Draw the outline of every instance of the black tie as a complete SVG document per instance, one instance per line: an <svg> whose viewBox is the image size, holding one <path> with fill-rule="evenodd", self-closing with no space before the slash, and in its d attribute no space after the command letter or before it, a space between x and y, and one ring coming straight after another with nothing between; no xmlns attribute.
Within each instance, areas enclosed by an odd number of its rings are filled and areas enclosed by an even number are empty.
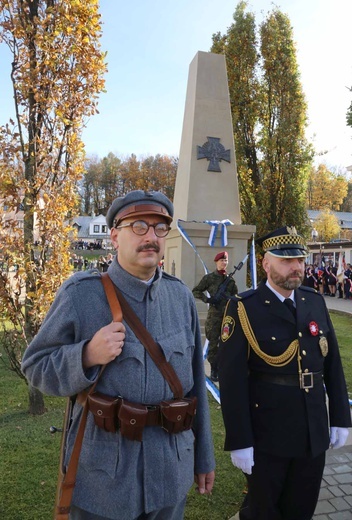
<svg viewBox="0 0 352 520"><path fill-rule="evenodd" d="M294 303L291 298L286 298L284 301L284 303L289 309L294 317L295 319L296 317L296 309L294 305Z"/></svg>

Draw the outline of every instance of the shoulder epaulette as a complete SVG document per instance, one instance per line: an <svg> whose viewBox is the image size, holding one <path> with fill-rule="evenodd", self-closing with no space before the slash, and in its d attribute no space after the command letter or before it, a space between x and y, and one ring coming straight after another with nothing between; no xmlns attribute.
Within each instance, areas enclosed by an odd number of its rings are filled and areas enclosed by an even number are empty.
<svg viewBox="0 0 352 520"><path fill-rule="evenodd" d="M254 289L250 289L246 291L239 294L238 297L242 300L246 299L250 297L255 294L255 290Z"/></svg>
<svg viewBox="0 0 352 520"><path fill-rule="evenodd" d="M319 294L321 294L316 289L306 286L300 286L299 289L305 291L312 293Z"/></svg>
<svg viewBox="0 0 352 520"><path fill-rule="evenodd" d="M98 269L90 269L92 270L78 271L77 271L70 276L66 281L66 286L70 286L69 285L81 283L83 281L90 280L94 278L98 279L102 276Z"/></svg>
<svg viewBox="0 0 352 520"><path fill-rule="evenodd" d="M255 290L251 289L250 290L234 295L229 298L231 300L235 302L237 302L246 299L251 296L255 293Z"/></svg>

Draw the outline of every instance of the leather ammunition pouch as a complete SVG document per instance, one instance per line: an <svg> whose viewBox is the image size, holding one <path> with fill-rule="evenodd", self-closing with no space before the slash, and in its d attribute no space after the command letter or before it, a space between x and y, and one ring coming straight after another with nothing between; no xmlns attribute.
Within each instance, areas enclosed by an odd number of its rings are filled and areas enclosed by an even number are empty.
<svg viewBox="0 0 352 520"><path fill-rule="evenodd" d="M121 399L112 397L98 392L94 392L87 396L88 404L90 412L94 415L94 420L96 425L100 428L112 433L116 432L118 429L118 412L121 402L120 404Z"/></svg>
<svg viewBox="0 0 352 520"><path fill-rule="evenodd" d="M144 426L146 425L148 412L147 406L134 403L121 399L121 404L118 415L119 422L121 435L129 439L141 442L143 433Z"/></svg>
<svg viewBox="0 0 352 520"><path fill-rule="evenodd" d="M108 432L114 433L119 430L122 435L130 440L142 442L143 430L145 426L160 426L169 433L178 433L190 429L192 426L194 417L196 413L196 405L197 401L196 397L167 400L162 401L159 405L146 405L131 402L119 397L115 398L98 392L94 392L88 396L88 406L90 411L93 415L96 426Z"/></svg>
<svg viewBox="0 0 352 520"><path fill-rule="evenodd" d="M189 399L185 398L161 401L160 405L161 415L161 427L169 433L178 433L191 428L193 423L193 419L196 412L196 407L197 399L195 397Z"/></svg>

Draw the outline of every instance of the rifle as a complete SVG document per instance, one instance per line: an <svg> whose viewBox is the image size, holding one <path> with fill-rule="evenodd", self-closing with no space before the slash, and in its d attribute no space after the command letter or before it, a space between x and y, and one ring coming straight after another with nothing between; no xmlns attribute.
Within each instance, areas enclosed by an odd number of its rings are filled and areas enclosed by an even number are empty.
<svg viewBox="0 0 352 520"><path fill-rule="evenodd" d="M247 254L243 260L236 266L234 266L234 270L230 273L229 273L225 279L219 286L215 294L212 298L212 302L211 305L215 306L217 309L225 293L227 286L229 283L231 279L233 279L234 274L242 268L244 264L247 260L249 255Z"/></svg>

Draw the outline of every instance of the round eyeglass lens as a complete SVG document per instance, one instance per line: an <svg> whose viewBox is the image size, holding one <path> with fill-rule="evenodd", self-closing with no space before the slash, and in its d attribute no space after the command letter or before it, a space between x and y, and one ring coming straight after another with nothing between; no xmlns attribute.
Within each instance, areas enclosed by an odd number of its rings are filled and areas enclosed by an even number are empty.
<svg viewBox="0 0 352 520"><path fill-rule="evenodd" d="M169 233L169 229L170 229L168 225L164 223L157 223L154 228L156 236L160 237L164 237Z"/></svg>
<svg viewBox="0 0 352 520"><path fill-rule="evenodd" d="M160 238L165 237L168 233L170 229L168 225L165 223L149 224L144 221L136 221L131 224L133 232L138 235L145 235L148 231L150 227L154 228L155 235Z"/></svg>
<svg viewBox="0 0 352 520"><path fill-rule="evenodd" d="M131 224L133 232L138 235L143 235L147 233L149 228L148 224L146 222L142 221L136 221Z"/></svg>

